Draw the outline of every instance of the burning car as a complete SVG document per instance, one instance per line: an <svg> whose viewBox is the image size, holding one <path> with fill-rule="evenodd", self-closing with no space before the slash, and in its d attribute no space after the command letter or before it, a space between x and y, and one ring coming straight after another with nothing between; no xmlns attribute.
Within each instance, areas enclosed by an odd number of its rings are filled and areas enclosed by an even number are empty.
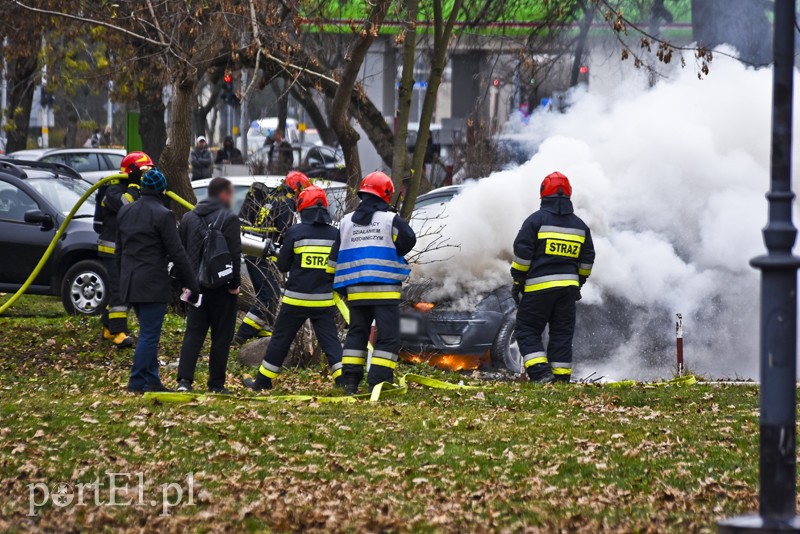
<svg viewBox="0 0 800 534"><path fill-rule="evenodd" d="M516 307L509 288L501 287L484 296L474 309L467 311L458 309L450 302L426 302L427 286L412 285L407 288L401 312L400 326L401 334L401 352L404 358L413 362L426 362L437 367L456 371L479 369L504 369L518 375L522 369L522 358L514 335Z"/></svg>

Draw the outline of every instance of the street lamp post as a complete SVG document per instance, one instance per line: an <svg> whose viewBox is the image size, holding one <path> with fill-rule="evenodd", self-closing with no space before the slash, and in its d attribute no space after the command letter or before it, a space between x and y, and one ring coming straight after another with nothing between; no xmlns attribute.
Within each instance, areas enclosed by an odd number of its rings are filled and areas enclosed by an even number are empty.
<svg viewBox="0 0 800 534"><path fill-rule="evenodd" d="M769 221L763 232L767 253L752 260L751 264L762 271L761 294L760 367L760 412L759 515L728 519L719 524L719 533L756 532L800 532L800 521L796 515L796 399L797 270L800 266L800 259L792 254L797 231L792 222L792 205L794 198L791 186L792 109L795 41L795 0L776 0L774 11L772 139L771 162L771 187L767 197L769 205Z"/></svg>

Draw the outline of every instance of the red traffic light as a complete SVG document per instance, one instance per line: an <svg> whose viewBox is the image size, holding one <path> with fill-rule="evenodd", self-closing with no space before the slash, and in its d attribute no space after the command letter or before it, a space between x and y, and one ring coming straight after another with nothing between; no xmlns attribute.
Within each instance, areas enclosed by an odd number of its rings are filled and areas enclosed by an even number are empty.
<svg viewBox="0 0 800 534"><path fill-rule="evenodd" d="M588 68L587 66L581 66L579 70L580 74L587 74L589 69Z"/></svg>
<svg viewBox="0 0 800 534"><path fill-rule="evenodd" d="M225 83L231 83L232 81L232 77L229 72L224 75L224 79Z"/></svg>
<svg viewBox="0 0 800 534"><path fill-rule="evenodd" d="M499 85L499 79L494 79L493 81L493 85L496 87L500 86Z"/></svg>

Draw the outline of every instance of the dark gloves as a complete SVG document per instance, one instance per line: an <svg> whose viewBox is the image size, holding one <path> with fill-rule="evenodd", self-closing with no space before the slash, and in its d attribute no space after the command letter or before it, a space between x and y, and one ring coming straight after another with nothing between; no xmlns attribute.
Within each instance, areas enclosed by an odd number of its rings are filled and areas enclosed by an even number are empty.
<svg viewBox="0 0 800 534"><path fill-rule="evenodd" d="M575 301L577 302L581 300L582 298L581 292L581 288L580 287L576 289Z"/></svg>
<svg viewBox="0 0 800 534"><path fill-rule="evenodd" d="M511 294L513 299L518 306L521 301L522 285L520 282L514 282L512 286Z"/></svg>

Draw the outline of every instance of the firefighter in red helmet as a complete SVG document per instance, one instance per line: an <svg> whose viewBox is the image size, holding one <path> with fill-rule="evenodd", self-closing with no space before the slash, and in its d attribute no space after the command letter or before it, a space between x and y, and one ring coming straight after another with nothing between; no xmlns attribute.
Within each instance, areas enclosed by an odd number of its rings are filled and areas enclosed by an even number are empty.
<svg viewBox="0 0 800 534"><path fill-rule="evenodd" d="M142 174L154 166L150 157L143 152L135 151L127 154L121 162L120 173L128 176L113 180L109 183L102 185L97 192L94 220L94 229L99 234L98 243L98 252L109 276L109 298L107 307L103 311L101 320L103 327L103 338L119 348L125 348L133 345L133 339L128 334L128 324L127 319L128 307L120 295L119 286L119 272L118 253L116 249L117 229L117 215L122 206L133 202L139 198L139 184Z"/></svg>
<svg viewBox="0 0 800 534"><path fill-rule="evenodd" d="M250 225L263 229L264 233L259 235L268 239L278 246L282 244L285 232L294 224L297 199L300 193L311 185L307 176L300 171L291 171L285 177L282 183L271 191L257 181L252 185L240 211L240 218ZM256 296L254 303L240 325L234 338L237 344L242 344L254 338L272 336L273 324L277 316L280 296L280 276L275 266L276 257L258 258L246 255L247 268Z"/></svg>
<svg viewBox="0 0 800 534"><path fill-rule="evenodd" d="M409 224L391 210L389 203L394 192L392 181L384 172L373 172L364 178L359 193L361 203L353 213L345 215L340 222L339 239L330 256L329 266L335 268L334 289L346 295L351 316L342 359L346 394L355 394L363 377L368 355L367 350L373 320L376 327L376 337L367 378L367 383L370 389L382 382L393 382L400 344L400 314L401 284L409 275L410 269L404 258L416 244L416 237Z"/></svg>
<svg viewBox="0 0 800 534"><path fill-rule="evenodd" d="M282 365L297 333L306 321L310 321L319 342L328 360L332 376L337 385L342 385L342 346L339 340L333 291L333 269L328 267L328 257L338 236L338 230L332 225L325 191L315 186L309 186L301 192L297 200L297 210L300 215L300 223L294 225L286 231L277 261L277 267L282 272L289 273L282 299L282 303L275 322L273 334L256 378L246 378L243 382L245 386L256 391L273 388L272 380L280 374Z"/></svg>
<svg viewBox="0 0 800 534"><path fill-rule="evenodd" d="M559 172L554 172L545 178L540 187L541 208L526 219L514 242L514 258L512 263L513 295L519 306L517 314L516 336L528 376L531 381L543 383L554 381L569 383L572 371L572 345L575 327L576 303L580 298L580 290L592 271L595 255L590 229L574 212L571 200L572 188L568 178ZM549 341L546 350L542 341L543 330L549 325Z"/></svg>

